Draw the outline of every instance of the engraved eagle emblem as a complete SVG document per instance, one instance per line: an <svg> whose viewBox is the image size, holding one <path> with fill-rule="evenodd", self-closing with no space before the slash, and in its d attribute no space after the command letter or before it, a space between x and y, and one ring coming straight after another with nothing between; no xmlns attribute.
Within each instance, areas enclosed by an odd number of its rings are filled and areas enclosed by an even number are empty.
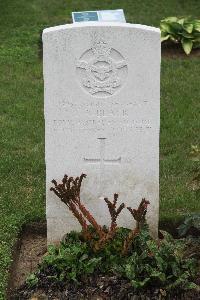
<svg viewBox="0 0 200 300"><path fill-rule="evenodd" d="M119 70L127 67L126 61L123 58L118 52L110 47L106 42L102 41L97 41L99 42L94 43L91 49L87 51L85 55L84 55L77 61L76 66L79 69L83 71L82 76L82 84L87 90L90 94L94 95L99 93L108 95L112 95L122 84L122 80L119 74Z"/></svg>

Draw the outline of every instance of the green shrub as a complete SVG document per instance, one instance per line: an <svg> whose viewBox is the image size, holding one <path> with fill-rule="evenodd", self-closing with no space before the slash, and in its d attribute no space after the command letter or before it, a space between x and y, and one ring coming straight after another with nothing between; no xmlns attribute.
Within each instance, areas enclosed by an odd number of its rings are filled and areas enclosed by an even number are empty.
<svg viewBox="0 0 200 300"><path fill-rule="evenodd" d="M105 199L111 218L111 222L109 227L99 225L88 209L84 205L81 200L80 195L81 184L86 175L83 174L79 177L73 178L66 175L62 178L62 183L58 184L56 180L51 181L55 185L51 189L67 206L77 219L82 227L82 232L72 232L65 235L59 247L51 245L48 249L48 254L44 256L43 260L39 267L38 271L28 277L27 282L28 287L32 287L41 288L43 284L48 287L58 285L64 286L66 282L71 283L76 283L85 282L89 275L95 276L96 274L115 275L126 279L135 291L150 287L155 287L163 289L167 291L173 290L178 287L182 290L194 288L198 288L192 281L195 277L197 269L197 264L195 258L187 258L185 255L185 245L183 241L175 241L169 234L162 232L163 239L158 241L151 237L145 218L149 201L143 198L137 209L127 208L136 222L136 226L130 229L118 227L116 221L119 214L125 207L124 202L117 206L118 195L114 194L113 200Z"/></svg>
<svg viewBox="0 0 200 300"><path fill-rule="evenodd" d="M196 275L197 269L197 264L195 258L187 258L185 255L185 244L183 240L174 240L168 233L162 232L164 239L159 242L151 238L147 224L132 241L130 252L124 256L120 250L124 240L131 231L125 228L117 228L115 237L101 249L96 253L88 242L83 241L82 233L77 233L73 232L66 235L65 239L59 247L53 246L49 246L48 253L44 258L37 272L28 277L27 284L32 287L40 287L40 281L45 279L45 283L49 285L54 284L61 284L67 281L71 281L78 284L81 280L94 273L117 275L129 280L134 290L139 291L145 288L155 286L166 291L171 291L177 288L185 290L189 289L198 288L192 281Z"/></svg>
<svg viewBox="0 0 200 300"><path fill-rule="evenodd" d="M200 214L195 214L188 216L184 221L177 229L178 229L178 233L180 237L182 237L186 235L191 229L196 229L196 231L200 232Z"/></svg>
<svg viewBox="0 0 200 300"><path fill-rule="evenodd" d="M52 245L48 247L48 254L43 259L40 269L42 271L51 270L50 274L48 274L48 278L54 281L59 281L61 282L67 280L71 280L76 282L83 274L87 275L93 273L98 266L101 260L101 257L90 256L90 250L87 244L81 241L76 238L73 240L74 236L75 238L77 234L72 232L69 236L69 241L66 243L61 243L60 247L58 248Z"/></svg>
<svg viewBox="0 0 200 300"><path fill-rule="evenodd" d="M169 40L175 43L181 43L184 50L187 55L189 55L193 47L194 48L200 48L200 20L196 19L192 19L191 17L180 17L182 18L174 17L169 17L164 19L162 19L160 24L161 34L161 40L162 42L168 40Z"/></svg>

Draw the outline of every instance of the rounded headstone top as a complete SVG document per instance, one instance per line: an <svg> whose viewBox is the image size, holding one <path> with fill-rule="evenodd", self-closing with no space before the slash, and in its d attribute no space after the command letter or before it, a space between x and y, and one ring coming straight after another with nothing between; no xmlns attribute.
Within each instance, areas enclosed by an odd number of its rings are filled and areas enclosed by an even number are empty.
<svg viewBox="0 0 200 300"><path fill-rule="evenodd" d="M130 28L134 28L140 30L149 31L154 32L160 34L160 29L155 27L145 25L137 24L126 23L112 22L95 22L89 21L91 22L84 22L69 24L61 25L47 28L43 30L43 36L47 34L52 32L59 31L76 28L91 27L111 27Z"/></svg>

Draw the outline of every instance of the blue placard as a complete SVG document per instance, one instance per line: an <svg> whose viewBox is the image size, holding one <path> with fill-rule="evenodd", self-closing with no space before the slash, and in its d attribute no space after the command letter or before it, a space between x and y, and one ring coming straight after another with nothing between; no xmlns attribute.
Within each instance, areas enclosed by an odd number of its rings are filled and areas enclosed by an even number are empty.
<svg viewBox="0 0 200 300"><path fill-rule="evenodd" d="M72 14L73 22L81 22L94 21L98 21L98 15L97 11L86 11L84 12L73 12Z"/></svg>
<svg viewBox="0 0 200 300"><path fill-rule="evenodd" d="M76 12L72 12L72 18L74 23L77 22L100 21L98 22L126 22L124 14L123 9L118 9L116 10L111 10L93 11Z"/></svg>

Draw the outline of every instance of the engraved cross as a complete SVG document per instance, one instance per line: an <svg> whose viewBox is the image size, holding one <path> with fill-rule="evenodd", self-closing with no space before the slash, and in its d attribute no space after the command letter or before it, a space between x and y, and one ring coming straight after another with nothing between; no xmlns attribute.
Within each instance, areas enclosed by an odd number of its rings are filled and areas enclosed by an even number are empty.
<svg viewBox="0 0 200 300"><path fill-rule="evenodd" d="M106 138L98 138L99 142L100 150L100 158L84 158L84 160L86 163L93 164L100 164L100 172L99 181L100 185L99 188L99 192L101 195L102 197L103 191L103 185L105 173L105 165L113 165L120 164L121 162L121 157L114 159L105 159L105 146Z"/></svg>

